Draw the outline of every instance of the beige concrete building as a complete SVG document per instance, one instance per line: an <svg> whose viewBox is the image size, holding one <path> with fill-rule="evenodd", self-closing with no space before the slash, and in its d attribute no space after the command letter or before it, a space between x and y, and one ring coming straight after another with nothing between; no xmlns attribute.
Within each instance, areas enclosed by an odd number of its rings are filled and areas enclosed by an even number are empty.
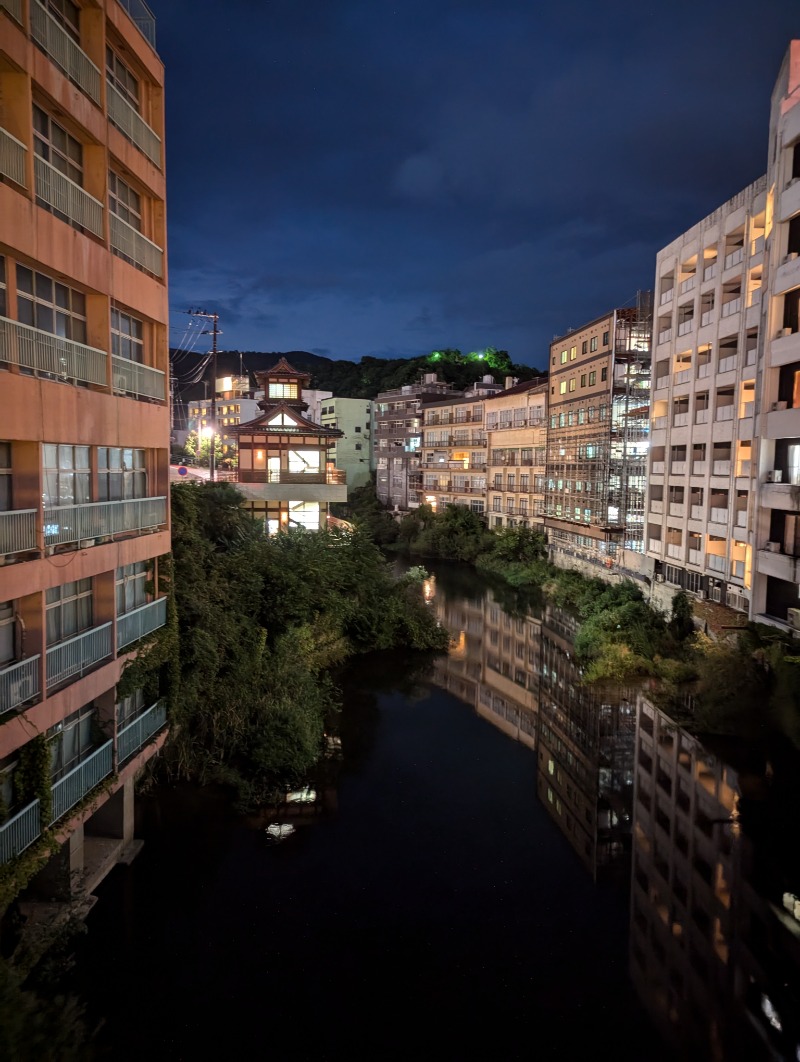
<svg viewBox="0 0 800 1062"><path fill-rule="evenodd" d="M345 474L349 491L369 484L373 457L373 428L374 404L371 400L348 398L338 398L331 396L321 406L319 421L322 426L337 428L342 434L334 440L328 452L328 460Z"/></svg>
<svg viewBox="0 0 800 1062"><path fill-rule="evenodd" d="M23 895L64 901L88 894L114 863L134 852L133 779L164 739L165 703L139 689L122 700L115 693L122 670L139 640L165 623L168 603L159 588L160 562L170 548L168 494L169 443L163 69L154 47L155 22L142 4L138 24L118 0L73 3L69 0L4 0L0 7L0 571L0 864L12 861L28 848L46 854L42 834L55 838L59 848Z"/></svg>
<svg viewBox="0 0 800 1062"><path fill-rule="evenodd" d="M534 380L518 384L507 378L505 390L485 401L485 422L487 438L487 493L486 514L489 527L543 527L543 519L547 426L546 415L548 384L547 380Z"/></svg>

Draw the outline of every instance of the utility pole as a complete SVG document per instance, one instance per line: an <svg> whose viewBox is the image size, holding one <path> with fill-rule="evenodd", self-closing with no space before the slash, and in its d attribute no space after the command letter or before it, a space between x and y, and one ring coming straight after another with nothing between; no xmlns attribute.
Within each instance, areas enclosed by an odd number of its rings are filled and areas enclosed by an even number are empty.
<svg viewBox="0 0 800 1062"><path fill-rule="evenodd" d="M214 483L216 476L216 461L215 454L217 433L216 404L217 354L218 354L217 339L220 332L218 328L219 315L215 312L211 313L199 309L186 311L191 315L207 319L212 322L212 328L203 330L202 334L212 334L212 374L211 427L209 470L209 480Z"/></svg>

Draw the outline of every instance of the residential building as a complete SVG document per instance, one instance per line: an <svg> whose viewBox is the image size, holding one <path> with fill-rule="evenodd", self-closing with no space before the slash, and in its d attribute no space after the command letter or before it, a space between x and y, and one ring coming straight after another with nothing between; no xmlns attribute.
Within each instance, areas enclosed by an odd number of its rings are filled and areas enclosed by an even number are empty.
<svg viewBox="0 0 800 1062"><path fill-rule="evenodd" d="M236 462L237 455L237 437L229 432L228 428L249 420L256 416L259 408L250 381L249 375L222 377L218 378L215 382L216 397L213 405L216 414L218 445L222 452L223 459L229 466ZM210 436L213 432L212 403L210 399L191 401L188 406L188 428L201 438Z"/></svg>
<svg viewBox="0 0 800 1062"><path fill-rule="evenodd" d="M651 293L640 291L635 308L619 308L555 340L550 347L547 459L545 490L545 521L553 563L572 566L574 555L609 566L625 561L625 551L639 555L643 550L643 524L646 463L649 423Z"/></svg>
<svg viewBox="0 0 800 1062"><path fill-rule="evenodd" d="M800 40L793 40L787 52L772 94L766 191L766 244L763 269L765 295L761 298L761 383L757 401L759 428L757 495L751 541L755 560L751 596L751 618L800 630L800 369L800 105ZM747 276L748 293L757 280ZM758 228L751 234L758 240Z"/></svg>
<svg viewBox="0 0 800 1062"><path fill-rule="evenodd" d="M756 398L767 204L766 179L760 178L658 253L656 267L656 315L647 524L647 553L655 562L655 579L748 612L752 578L752 550L750 535L754 504L757 435Z"/></svg>
<svg viewBox="0 0 800 1062"><path fill-rule="evenodd" d="M166 623L167 602L159 588L163 560L170 549L168 490L169 442L163 68L154 48L155 23L144 4L136 4L136 22L122 0L76 4L69 0L3 0L0 7L0 487L0 863L10 862L47 832L59 848L25 890L26 899L68 900L90 892L115 862L134 853L134 779L165 738L166 705L138 690L121 699L116 685L139 640ZM46 776L32 774L32 763L44 761Z"/></svg>
<svg viewBox="0 0 800 1062"><path fill-rule="evenodd" d="M328 449L342 434L337 428L324 427L304 416L307 407L303 397L303 388L311 376L295 369L282 357L269 371L255 373L265 397L257 403L262 411L255 419L230 427L230 433L238 439L239 461L234 477L253 517L263 521L268 535L294 528L317 530L326 528L330 503L347 501L346 476L328 460Z"/></svg>
<svg viewBox="0 0 800 1062"><path fill-rule="evenodd" d="M535 380L519 383L507 377L505 390L485 400L485 424L487 440L487 480L486 513L488 527L543 527L547 429L546 413L549 385L547 380Z"/></svg>
<svg viewBox="0 0 800 1062"><path fill-rule="evenodd" d="M424 374L419 382L377 394L376 403L374 441L377 497L384 505L405 511L418 507L422 497L422 477L419 454L422 438L421 406L423 401L458 393L452 385L438 379L435 373Z"/></svg>
<svg viewBox="0 0 800 1062"><path fill-rule="evenodd" d="M329 397L322 405L319 423L327 427L338 428L342 434L334 439L328 453L328 459L336 468L344 471L349 491L370 483L373 448L372 444L373 404L371 400Z"/></svg>

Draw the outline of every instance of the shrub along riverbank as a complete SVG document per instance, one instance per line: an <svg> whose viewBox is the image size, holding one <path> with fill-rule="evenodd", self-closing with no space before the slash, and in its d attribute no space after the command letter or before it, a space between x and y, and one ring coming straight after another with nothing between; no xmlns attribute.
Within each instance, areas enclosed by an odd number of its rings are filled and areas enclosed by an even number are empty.
<svg viewBox="0 0 800 1062"><path fill-rule="evenodd" d="M400 646L423 650L446 648L447 638L423 600L420 580L411 576L398 582L377 546L363 532L292 532L267 539L240 505L241 495L229 484L178 485L172 489L173 562L163 588L172 598L168 624L124 673L120 693L142 686L154 696L168 692L172 733L158 765L169 777L230 784L242 805L254 805L279 788L300 781L321 755L323 734L339 707L338 694L329 676L330 668L357 653Z"/></svg>
<svg viewBox="0 0 800 1062"><path fill-rule="evenodd" d="M378 504L373 490L365 489L353 499L348 518L388 549L414 557L462 561L516 588L541 591L555 604L569 610L581 621L574 648L586 682L647 683L651 697L686 727L694 732L739 735L754 739L776 733L785 735L800 749L800 648L790 635L767 625L748 623L725 639L715 640L695 630L690 599L682 592L675 597L670 616L650 605L640 585L628 580L614 585L551 565L547 559L547 544L542 532L523 528L487 529L482 517L454 504L437 513L424 504L397 523ZM385 521L394 522L396 531L392 532Z"/></svg>

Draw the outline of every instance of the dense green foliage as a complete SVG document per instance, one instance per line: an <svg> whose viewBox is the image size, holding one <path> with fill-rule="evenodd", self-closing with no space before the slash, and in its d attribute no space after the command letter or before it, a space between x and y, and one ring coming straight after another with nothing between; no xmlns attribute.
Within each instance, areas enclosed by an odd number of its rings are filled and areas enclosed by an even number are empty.
<svg viewBox="0 0 800 1062"><path fill-rule="evenodd" d="M445 648L447 638L424 603L418 581L395 579L380 552L363 532L292 532L264 539L256 522L240 507L241 495L229 484L177 484L172 494L175 619L179 676L171 682L172 732L162 761L173 775L232 784L245 804L256 803L276 787L296 783L320 755L324 728L338 708L337 694L326 671L353 653L402 645L420 649ZM160 680L169 679L174 657L158 640L132 668L158 670Z"/></svg>
<svg viewBox="0 0 800 1062"><path fill-rule="evenodd" d="M370 482L349 492L347 503L331 506L332 514L350 521L359 528L378 546L386 546L396 541L399 531L398 524L381 504L376 495L375 488L375 474L373 473Z"/></svg>
<svg viewBox="0 0 800 1062"><path fill-rule="evenodd" d="M51 1000L23 987L17 975L6 962L0 959L0 1058L14 1062L83 1062L93 1057L90 1046L91 1038L84 1021L82 1009L74 999L58 996Z"/></svg>

